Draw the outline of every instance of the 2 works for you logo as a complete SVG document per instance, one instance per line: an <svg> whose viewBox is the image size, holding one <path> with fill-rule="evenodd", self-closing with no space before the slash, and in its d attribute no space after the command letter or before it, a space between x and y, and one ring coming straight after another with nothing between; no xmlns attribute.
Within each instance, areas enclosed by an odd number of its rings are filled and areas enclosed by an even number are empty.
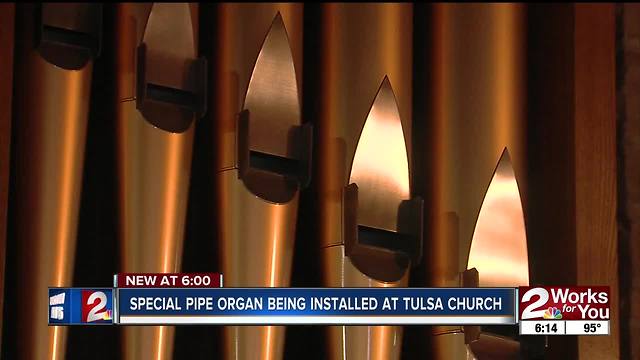
<svg viewBox="0 0 640 360"><path fill-rule="evenodd" d="M518 294L519 300L519 317L523 320L537 319L554 320L609 320L610 315L609 304L610 295L608 286L587 286L555 287L541 286L539 287L520 287Z"/></svg>

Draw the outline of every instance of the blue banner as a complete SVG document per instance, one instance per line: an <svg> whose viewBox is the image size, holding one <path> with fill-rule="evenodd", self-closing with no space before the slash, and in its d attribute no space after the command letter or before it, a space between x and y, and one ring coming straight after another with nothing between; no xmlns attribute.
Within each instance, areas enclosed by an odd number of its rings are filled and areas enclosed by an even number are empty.
<svg viewBox="0 0 640 360"><path fill-rule="evenodd" d="M178 289L174 288L117 288L117 309L120 324L515 324L515 289L511 288L205 288Z"/></svg>

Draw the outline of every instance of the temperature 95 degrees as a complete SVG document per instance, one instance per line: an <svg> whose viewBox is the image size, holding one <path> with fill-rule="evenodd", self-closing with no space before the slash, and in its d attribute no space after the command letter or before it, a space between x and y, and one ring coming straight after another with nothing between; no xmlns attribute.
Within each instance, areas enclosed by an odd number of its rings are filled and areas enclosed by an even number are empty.
<svg viewBox="0 0 640 360"><path fill-rule="evenodd" d="M603 327L601 323L585 323L583 326L585 333L597 333L599 328Z"/></svg>
<svg viewBox="0 0 640 360"><path fill-rule="evenodd" d="M592 320L590 321L566 321L566 335L609 335L609 321L596 321Z"/></svg>

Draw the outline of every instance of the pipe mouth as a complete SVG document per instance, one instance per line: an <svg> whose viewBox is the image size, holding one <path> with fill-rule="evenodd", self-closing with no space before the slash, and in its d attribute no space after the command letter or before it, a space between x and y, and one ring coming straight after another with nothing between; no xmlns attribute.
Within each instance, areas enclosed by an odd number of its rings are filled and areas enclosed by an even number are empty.
<svg viewBox="0 0 640 360"><path fill-rule="evenodd" d="M206 110L207 89L206 85L207 71L207 63L205 59L197 56L196 34L194 33L192 15L189 4L154 3L151 8L141 42L137 48L136 79L136 108L140 111L147 122L162 130L174 133L181 133L187 131L195 120L203 116Z"/></svg>
<svg viewBox="0 0 640 360"><path fill-rule="evenodd" d="M513 164L509 155L509 151L504 148L488 185L478 213L468 253L467 268L477 268L479 272L479 286L510 287L524 286L529 284L529 267L525 219L522 200Z"/></svg>
<svg viewBox="0 0 640 360"><path fill-rule="evenodd" d="M238 116L236 132L237 160L238 175L250 192L269 203L282 204L290 202L301 188L308 186L311 176L312 128L310 123L301 124L299 92L293 56L288 36L282 16L279 11L275 16L257 55L249 81L241 111Z"/></svg>
<svg viewBox="0 0 640 360"><path fill-rule="evenodd" d="M394 231L362 224L359 220L359 211L358 186L355 184L351 184L343 190L343 236L345 247L345 255L349 257L356 268L366 275L379 281L388 282L394 282L400 280L412 265L420 264L422 253L423 207L423 200L419 198L402 201L397 210L397 227Z"/></svg>
<svg viewBox="0 0 640 360"><path fill-rule="evenodd" d="M250 169L242 176L242 180L247 190L261 199L274 204L285 204L290 202L295 196L298 191L298 183L293 179L289 177L267 171L256 169Z"/></svg>
<svg viewBox="0 0 640 360"><path fill-rule="evenodd" d="M401 253L384 249L378 247L363 245L358 249L350 253L349 257L354 266L363 273L371 278L388 283L396 282L400 280L409 269L410 263L408 257Z"/></svg>
<svg viewBox="0 0 640 360"><path fill-rule="evenodd" d="M98 56L101 48L102 28L102 5L90 3L86 4L62 4L48 3L38 5L35 10L37 28L35 42L38 53L49 63L66 70L78 70L83 68L92 60Z"/></svg>
<svg viewBox="0 0 640 360"><path fill-rule="evenodd" d="M245 186L251 193L268 202L276 204L282 204L290 202L301 188L305 187L309 184L311 175L311 156L313 136L311 124L292 126L287 137L291 148L292 156L283 156L256 150L252 146L250 114L249 110L243 110L238 116L236 133L238 178L242 180Z"/></svg>
<svg viewBox="0 0 640 360"><path fill-rule="evenodd" d="M195 60L185 59L187 70L186 78L182 87L165 86L163 80L154 77L148 78L148 67L160 66L153 63L159 60L147 56L147 46L143 43L138 48L137 91L136 106L147 122L165 131L176 133L182 133L189 129L194 120L202 116L206 111L205 101L206 95L206 61L203 57ZM173 69L181 73L184 69Z"/></svg>

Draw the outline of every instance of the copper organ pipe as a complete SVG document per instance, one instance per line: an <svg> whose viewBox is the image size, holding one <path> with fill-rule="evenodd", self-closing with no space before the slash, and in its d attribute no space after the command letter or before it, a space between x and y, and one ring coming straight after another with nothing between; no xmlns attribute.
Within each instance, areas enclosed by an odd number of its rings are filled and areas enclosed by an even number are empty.
<svg viewBox="0 0 640 360"><path fill-rule="evenodd" d="M13 85L13 64L15 4L9 3L4 3L0 5L0 54L6 54L0 57L0 169L0 293L4 294L5 265L7 222L7 216L8 196L11 129L11 116ZM3 311L4 297L0 295L0 334L2 330L2 315Z"/></svg>
<svg viewBox="0 0 640 360"><path fill-rule="evenodd" d="M394 234L398 225L395 221L399 204L409 198L411 136L412 102L412 24L413 8L411 4L323 4L321 8L320 87L316 169L318 222L325 286L340 287L395 287L408 285L409 273L408 261L399 266L389 259L396 255L393 251L361 243L351 244L353 237L358 237L360 242L365 241L366 232ZM328 354L331 359L399 359L402 345L402 326L329 326L328 331ZM380 154L376 149L390 150ZM391 235L392 242L397 240L395 235ZM356 218L357 226L351 222Z"/></svg>
<svg viewBox="0 0 640 360"><path fill-rule="evenodd" d="M17 6L16 32L21 39L16 44L15 95L14 123L17 128L15 147L16 180L15 189L15 240L18 244L17 262L20 279L17 301L20 305L17 317L17 352L24 359L61 359L65 354L67 333L65 327L48 327L44 320L48 315L41 299L47 299L47 286L71 286L74 260L90 94L94 57L99 53L102 13L101 4L72 4L21 4Z"/></svg>
<svg viewBox="0 0 640 360"><path fill-rule="evenodd" d="M434 123L434 129L423 142L433 168L425 171L435 178L430 193L435 202L429 205L436 217L433 227L426 236L429 241L424 253L429 286L461 286L461 273L466 270L472 238L483 200L497 165L506 147L522 196L526 199L525 120L526 72L525 61L526 39L525 35L526 21L523 4L434 4L432 23L433 48L428 50L432 57L433 83L421 86L432 86L430 93L433 101L433 112L429 115ZM470 355L465 343L471 341L461 326L435 326L433 330L433 343L432 356L436 359L464 359ZM477 266L482 287L483 271L481 266Z"/></svg>
<svg viewBox="0 0 640 360"><path fill-rule="evenodd" d="M216 60L212 73L212 113L216 143L216 173L217 209L221 263L225 287L285 287L290 285L292 261L297 217L299 190L309 180L311 135L309 126L302 126L300 109L302 78L302 4L266 4L219 4L216 9L214 51ZM224 356L228 359L281 359L283 355L285 328L281 326L226 326L224 330Z"/></svg>
<svg viewBox="0 0 640 360"><path fill-rule="evenodd" d="M118 163L121 259L121 272L180 272L195 125L196 120L204 111L205 61L198 59L197 32L198 5L186 3L128 3L117 5L116 26L117 51L116 60L117 92L117 155ZM173 356L174 327L166 326L123 327L123 345L122 354L124 359L138 359L142 358L169 359Z"/></svg>

